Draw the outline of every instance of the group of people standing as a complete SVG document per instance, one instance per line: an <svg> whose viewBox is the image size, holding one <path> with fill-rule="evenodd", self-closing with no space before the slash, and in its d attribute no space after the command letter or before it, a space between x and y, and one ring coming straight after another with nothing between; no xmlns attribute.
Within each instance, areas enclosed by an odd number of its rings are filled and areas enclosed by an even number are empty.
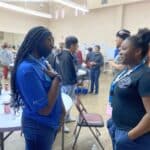
<svg viewBox="0 0 150 150"><path fill-rule="evenodd" d="M75 98L75 90L77 83L77 69L82 63L82 56L80 51L77 51L78 47L78 39L74 36L70 36L66 37L65 42L60 44L60 48L59 51L54 50L54 40L53 35L47 28L39 26L41 27L36 27L30 30L26 36L19 49L15 60L14 67L12 71L11 78L12 104L16 109L23 105L22 124L22 130L24 134L26 145L26 150L48 150L52 149L52 146L62 121L69 122L75 121L70 115L69 111L66 115L62 101L61 94L62 92L67 94L71 97L74 102ZM93 79L91 93L94 89L94 83L96 86L95 93L98 94L98 78L100 74L100 67L103 62L99 59L102 59L102 55L100 52L100 47L96 45L94 53L92 51L92 58L90 55L90 60L87 59L87 63L89 63L89 67L91 70L92 81ZM50 64L47 63L47 59L48 60ZM69 133L69 129L64 129L68 131Z"/></svg>
<svg viewBox="0 0 150 150"><path fill-rule="evenodd" d="M26 150L51 150L55 139L58 132L64 119L69 122L73 120L70 115L70 112L66 114L62 100L61 92L68 94L75 101L75 95L74 90L77 84L76 65L77 60L75 55L78 48L78 41L77 37L73 36L66 37L64 44L65 48L58 53L53 58L51 67L47 62L47 60L54 47L54 38L52 33L47 28L39 26L31 29L26 36L19 49L17 54L11 76L12 104L16 110L21 106L23 106L22 121L22 130L24 134L26 145ZM117 37L122 38L119 46L117 46L117 50L115 56L119 55L119 68L120 72L115 77L111 84L110 91L109 101L112 107L112 117L108 122L107 126L112 140L113 150L149 150L150 130L150 79L149 58L148 54L150 53L150 29L145 29L139 31L136 35L130 36L130 32L126 30L122 30L117 33ZM98 94L98 79L100 75L100 69L104 62L103 57L100 51L100 46L96 45L93 53L90 47L89 52L86 59L86 63L90 70L91 80L91 89L90 93ZM113 65L117 62L109 62Z"/></svg>

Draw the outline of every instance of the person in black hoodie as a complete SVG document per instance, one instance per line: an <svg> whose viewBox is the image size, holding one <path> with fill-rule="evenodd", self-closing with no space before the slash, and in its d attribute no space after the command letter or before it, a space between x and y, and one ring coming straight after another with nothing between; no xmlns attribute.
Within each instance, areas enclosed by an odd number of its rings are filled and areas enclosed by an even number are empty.
<svg viewBox="0 0 150 150"><path fill-rule="evenodd" d="M63 88L65 85L65 87L69 85L70 86L75 85L77 83L77 79L75 65L75 59L74 55L77 49L78 45L78 41L76 37L71 36L66 38L66 42L65 43L66 49L65 49L60 53L56 56L55 65L55 67L56 71L60 73L62 77L62 84ZM69 93L70 97L72 97L73 98L71 93L70 95Z"/></svg>
<svg viewBox="0 0 150 150"><path fill-rule="evenodd" d="M55 63L55 67L54 67L57 72L61 75L62 79L62 91L71 97L74 102L75 98L75 89L77 81L76 68L76 60L75 55L74 55L78 47L78 40L77 38L73 36L68 36L65 41L65 45L66 49L65 49L60 53L56 56ZM70 111L66 116L65 121L67 122L69 122L76 121L70 117ZM69 130L65 125L65 132L69 132Z"/></svg>
<svg viewBox="0 0 150 150"><path fill-rule="evenodd" d="M91 78L91 86L90 93L96 92L94 93L97 94L98 94L99 90L99 82L98 84L101 70L101 66L102 67L104 63L104 59L103 56L100 51L100 47L101 46L97 45L95 47L95 53L94 51L90 62Z"/></svg>

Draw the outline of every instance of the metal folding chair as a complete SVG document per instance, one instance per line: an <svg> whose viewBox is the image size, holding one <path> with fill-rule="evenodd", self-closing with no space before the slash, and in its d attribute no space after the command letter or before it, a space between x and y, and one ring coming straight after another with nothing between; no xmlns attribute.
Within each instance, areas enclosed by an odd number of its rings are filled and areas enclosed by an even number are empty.
<svg viewBox="0 0 150 150"><path fill-rule="evenodd" d="M92 113L88 113L86 109L80 99L78 95L77 97L77 101L76 99L75 105L79 113L78 119L75 129L73 133L75 138L72 149L74 150L80 133L82 127L86 127L89 128L89 129L94 137L101 148L103 150L104 150L104 148L102 144L101 143L99 138L101 134L99 130L97 129L100 128L104 127L104 123L103 119L101 115Z"/></svg>

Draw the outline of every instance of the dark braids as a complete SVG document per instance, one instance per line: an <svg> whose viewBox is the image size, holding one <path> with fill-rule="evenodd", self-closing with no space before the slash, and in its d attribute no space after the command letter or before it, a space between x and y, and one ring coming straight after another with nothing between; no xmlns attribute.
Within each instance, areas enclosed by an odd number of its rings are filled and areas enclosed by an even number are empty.
<svg viewBox="0 0 150 150"><path fill-rule="evenodd" d="M14 65L14 67L11 73L11 86L12 102L12 107L16 108L17 110L22 104L21 98L16 86L16 73L18 66L23 60L27 58L29 54L31 54L33 50L38 49L38 45L41 41L41 39L46 38L44 37L48 35L52 37L52 34L47 28L40 26L32 28L29 32L28 32L17 53Z"/></svg>

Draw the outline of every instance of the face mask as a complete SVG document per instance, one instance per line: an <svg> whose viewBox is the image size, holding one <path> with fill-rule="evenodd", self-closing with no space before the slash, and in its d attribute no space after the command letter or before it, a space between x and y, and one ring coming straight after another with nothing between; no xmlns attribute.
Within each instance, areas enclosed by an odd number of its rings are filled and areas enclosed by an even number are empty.
<svg viewBox="0 0 150 150"><path fill-rule="evenodd" d="M46 57L44 58L48 57L48 56L51 52L53 48L54 47L47 47L44 43L40 43L38 47L38 50L40 57Z"/></svg>

